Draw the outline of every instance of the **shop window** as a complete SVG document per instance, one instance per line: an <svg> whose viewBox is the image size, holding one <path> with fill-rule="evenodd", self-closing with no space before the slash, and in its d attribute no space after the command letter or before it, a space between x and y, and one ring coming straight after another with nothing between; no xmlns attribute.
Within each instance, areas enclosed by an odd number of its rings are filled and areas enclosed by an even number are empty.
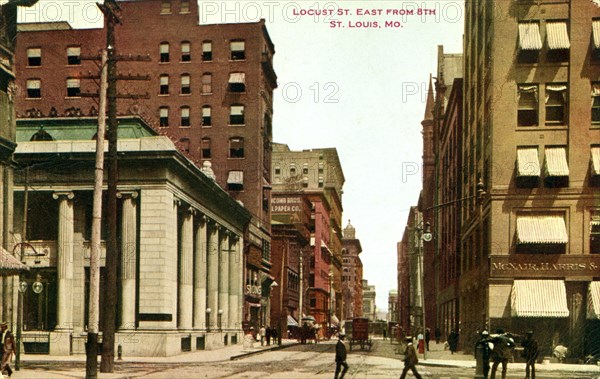
<svg viewBox="0 0 600 379"><path fill-rule="evenodd" d="M534 126L538 125L538 84L526 84L524 85L519 85L518 90L518 126Z"/></svg>
<svg viewBox="0 0 600 379"><path fill-rule="evenodd" d="M232 41L230 44L231 60L244 60L246 59L245 52L245 42L243 41Z"/></svg>
<svg viewBox="0 0 600 379"><path fill-rule="evenodd" d="M81 63L81 48L79 47L68 47L67 50L67 64L70 65L80 65Z"/></svg>
<svg viewBox="0 0 600 379"><path fill-rule="evenodd" d="M212 42L210 41L204 41L202 47L202 60L205 61L212 61L213 57L212 46Z"/></svg>
<svg viewBox="0 0 600 379"><path fill-rule="evenodd" d="M567 86L563 84L548 84L546 87L545 99L546 117L546 125L558 124L561 125L565 124L566 116L567 90Z"/></svg>
<svg viewBox="0 0 600 379"><path fill-rule="evenodd" d="M41 66L42 62L42 52L41 48L29 48L27 51L28 62L28 66L33 67Z"/></svg>
<svg viewBox="0 0 600 379"><path fill-rule="evenodd" d="M158 124L162 127L168 127L169 125L169 108L167 107L160 107L159 110L159 114L160 124Z"/></svg>

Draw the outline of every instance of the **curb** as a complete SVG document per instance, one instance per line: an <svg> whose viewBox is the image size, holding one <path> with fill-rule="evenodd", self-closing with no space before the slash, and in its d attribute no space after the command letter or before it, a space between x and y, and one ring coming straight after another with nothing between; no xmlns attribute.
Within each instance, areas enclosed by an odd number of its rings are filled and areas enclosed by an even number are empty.
<svg viewBox="0 0 600 379"><path fill-rule="evenodd" d="M300 345L300 343L290 343L292 344L280 345L282 346L275 345L274 347L263 349L258 350L245 353L229 357L231 361L244 358L250 356L262 353L264 352L273 351L284 349L289 347L294 346Z"/></svg>

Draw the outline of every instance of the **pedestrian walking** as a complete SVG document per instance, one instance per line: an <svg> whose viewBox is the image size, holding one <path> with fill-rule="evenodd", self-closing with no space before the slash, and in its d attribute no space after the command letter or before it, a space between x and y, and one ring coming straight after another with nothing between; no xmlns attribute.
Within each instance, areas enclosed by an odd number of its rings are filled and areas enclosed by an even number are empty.
<svg viewBox="0 0 600 379"><path fill-rule="evenodd" d="M439 344L441 337L441 331L439 327L436 327L434 332L434 336L435 338L436 344Z"/></svg>
<svg viewBox="0 0 600 379"><path fill-rule="evenodd" d="M423 354L424 354L424 336L421 329L419 332L417 336L417 345L418 353Z"/></svg>
<svg viewBox="0 0 600 379"><path fill-rule="evenodd" d="M429 328L426 328L425 333L425 347L428 352L429 350L429 345L431 334L431 332Z"/></svg>
<svg viewBox="0 0 600 379"><path fill-rule="evenodd" d="M259 333L261 346L263 346L265 342L266 333L266 329L265 328L263 324L259 330Z"/></svg>
<svg viewBox="0 0 600 379"><path fill-rule="evenodd" d="M416 350L412 342L412 337L405 337L405 341L407 345L405 353L404 364L404 368L400 377L400 379L404 379L408 371L411 370L416 379L421 379L422 377L418 372L416 368L416 364L418 363L418 359Z"/></svg>
<svg viewBox="0 0 600 379"><path fill-rule="evenodd" d="M526 374L525 379L535 379L535 364L539 354L539 350L537 341L533 337L533 331L526 332L526 337L521 344L524 349L523 352L523 357L526 361Z"/></svg>
<svg viewBox="0 0 600 379"><path fill-rule="evenodd" d="M448 340L447 340L451 354L453 354L457 351L459 338L459 335L453 328L448 336Z"/></svg>
<svg viewBox="0 0 600 379"><path fill-rule="evenodd" d="M493 362L490 379L495 379L497 368L502 363L502 379L506 379L508 361L512 358L515 345L514 341L511 335L507 333L505 333L503 329L497 329L494 335L491 336L491 341L494 346L491 355Z"/></svg>
<svg viewBox="0 0 600 379"><path fill-rule="evenodd" d="M346 364L347 354L345 345L343 341L345 336L341 331L338 335L338 341L336 345L336 352L335 359L336 367L334 379L343 379L349 367L347 363ZM341 370L341 375L339 374Z"/></svg>
<svg viewBox="0 0 600 379"><path fill-rule="evenodd" d="M273 328L271 326L267 326L266 331L266 338L267 346L270 346L271 339L273 331Z"/></svg>
<svg viewBox="0 0 600 379"><path fill-rule="evenodd" d="M481 354L483 378L487 379L490 367L489 363L491 351L492 347L491 348L491 343L489 339L489 333L487 330L483 330L480 335L480 338L476 344L475 348L475 352ZM476 359L478 358L476 355Z"/></svg>
<svg viewBox="0 0 600 379"><path fill-rule="evenodd" d="M12 332L8 329L8 325L5 321L0 324L1 339L0 342L1 363L0 368L0 373L6 372L9 377L12 375L12 370L9 363L10 363L13 353L15 349L15 341Z"/></svg>
<svg viewBox="0 0 600 379"><path fill-rule="evenodd" d="M387 338L387 326L383 328L383 340L386 340Z"/></svg>

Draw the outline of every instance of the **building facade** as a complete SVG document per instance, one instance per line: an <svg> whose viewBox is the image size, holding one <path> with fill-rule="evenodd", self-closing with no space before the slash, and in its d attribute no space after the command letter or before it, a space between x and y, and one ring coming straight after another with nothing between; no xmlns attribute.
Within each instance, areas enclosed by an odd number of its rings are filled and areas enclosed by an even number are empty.
<svg viewBox="0 0 600 379"><path fill-rule="evenodd" d="M461 210L460 315L465 346L471 346L475 331L481 328L501 328L519 333L532 329L538 337L542 355L547 355L556 344L567 345L573 357L581 357L599 348L598 291L600 259L598 246L599 214L598 196L600 120L596 105L600 104L598 50L600 43L600 9L594 1L572 1L542 2L518 1L508 7L498 7L489 2L467 2L464 39L465 50L462 149L462 197L468 197Z"/></svg>
<svg viewBox="0 0 600 379"><path fill-rule="evenodd" d="M312 251L304 257L308 262L306 294L306 305L305 312L315 317L317 322L325 326L338 323L344 315L342 313L342 260L341 256L342 246L341 240L342 188L345 180L337 152L335 148L292 151L286 144L273 144L273 193L294 191L309 200L312 205L312 218L310 246Z"/></svg>
<svg viewBox="0 0 600 379"><path fill-rule="evenodd" d="M344 319L351 319L355 317L362 317L363 311L363 307L362 300L363 296L362 289L362 279L363 267L360 255L362 248L360 240L356 238L356 230L351 224L349 219L348 224L343 231L342 270L342 294L344 309L343 311Z"/></svg>
<svg viewBox="0 0 600 379"><path fill-rule="evenodd" d="M368 280L364 279L362 280L363 298L363 317L367 318L371 321L376 321L377 319L376 294L376 290L374 285L369 285Z"/></svg>
<svg viewBox="0 0 600 379"><path fill-rule="evenodd" d="M159 136L139 119L120 119L119 134L119 224L120 248L117 343L121 345L125 356L170 356L187 351L216 348L231 343L241 342L243 312L243 273L242 259L244 231L251 218L251 214L181 153L168 137ZM87 328L91 225L94 181L96 119L51 118L19 121L15 157L20 167L15 176L15 239L26 244L23 259L31 269L22 279L29 285L23 296L23 344L25 352L58 355L83 354ZM102 291L106 250L102 241L100 277L100 326L103 318L102 303L106 294ZM27 219L25 236L21 231Z"/></svg>
<svg viewBox="0 0 600 379"><path fill-rule="evenodd" d="M199 25L198 1L180 0L144 0L140 1L119 1L121 24L115 27L116 55L150 57L151 62L137 62L123 57L118 64L119 74L148 74L150 80L118 80L118 92L124 96L118 102L118 114L123 115L139 115L158 132L170 137L181 152L201 168L205 162L210 162L218 184L250 211L253 217L246 233L244 252L249 275L260 283L268 281L271 266L270 249L270 192L273 92L277 84L272 62L275 51L264 22L233 24ZM16 73L18 73L16 103L17 114L20 118L93 115L97 113L95 100L84 95L98 91L96 82L85 77L98 72L96 63L89 59L106 46L106 29L72 29L66 22L23 24L19 25ZM265 316L268 297L256 291L245 292L245 320L254 325ZM128 94L146 94L147 98L126 98Z"/></svg>
<svg viewBox="0 0 600 379"><path fill-rule="evenodd" d="M399 304L398 297L398 291L396 290L390 290L388 294L388 310L387 314L388 316L387 321L394 324L398 324L399 323L399 319L398 304Z"/></svg>

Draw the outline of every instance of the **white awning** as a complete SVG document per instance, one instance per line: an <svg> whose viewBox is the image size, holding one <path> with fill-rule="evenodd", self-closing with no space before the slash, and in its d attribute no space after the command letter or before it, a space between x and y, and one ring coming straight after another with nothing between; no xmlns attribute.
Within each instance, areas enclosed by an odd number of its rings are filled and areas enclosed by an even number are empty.
<svg viewBox="0 0 600 379"><path fill-rule="evenodd" d="M229 82L230 83L239 83L244 84L245 82L245 73L230 73Z"/></svg>
<svg viewBox="0 0 600 379"><path fill-rule="evenodd" d="M570 44L569 37L567 27L567 23L563 21L557 22L547 22L546 25L547 39L549 50L570 49Z"/></svg>
<svg viewBox="0 0 600 379"><path fill-rule="evenodd" d="M245 42L243 41L234 41L230 43L230 47L231 51L244 51L245 49Z"/></svg>
<svg viewBox="0 0 600 379"><path fill-rule="evenodd" d="M569 170L567 162L566 149L565 147L550 147L545 149L545 168L546 176L560 177L569 176Z"/></svg>
<svg viewBox="0 0 600 379"><path fill-rule="evenodd" d="M227 183L230 184L237 184L242 185L243 183L243 171L230 171L228 175L228 178Z"/></svg>
<svg viewBox="0 0 600 379"><path fill-rule="evenodd" d="M517 151L517 176L522 177L539 177L541 172L540 167L538 156L538 148L519 148Z"/></svg>
<svg viewBox="0 0 600 379"><path fill-rule="evenodd" d="M539 24L535 22L528 22L526 23L519 23L519 43L520 49L525 50L541 50L542 46L541 36L540 38Z"/></svg>
<svg viewBox="0 0 600 379"><path fill-rule="evenodd" d="M592 22L593 40L594 46L596 49L600 49L600 20L593 20Z"/></svg>
<svg viewBox="0 0 600 379"><path fill-rule="evenodd" d="M79 47L68 47L67 50L67 55L70 56L79 56L81 52L81 48Z"/></svg>
<svg viewBox="0 0 600 379"><path fill-rule="evenodd" d="M6 250L0 246L0 277L3 276L16 275L22 271L28 271L29 267L19 261L16 257L11 254Z"/></svg>
<svg viewBox="0 0 600 379"><path fill-rule="evenodd" d="M289 326L297 326L299 325L297 321L290 315L288 315L287 320L288 327Z"/></svg>
<svg viewBox="0 0 600 379"><path fill-rule="evenodd" d="M27 53L28 57L33 58L40 58L42 53L41 48L31 48L27 50Z"/></svg>
<svg viewBox="0 0 600 379"><path fill-rule="evenodd" d="M592 147L591 150L591 165L592 175L596 176L600 176L600 147Z"/></svg>
<svg viewBox="0 0 600 379"><path fill-rule="evenodd" d="M550 215L523 215L517 217L516 223L517 239L517 244L564 244L568 243L568 236L564 219L562 216Z"/></svg>
<svg viewBox="0 0 600 379"><path fill-rule="evenodd" d="M593 281L589 283L588 292L588 296L587 305L588 303L587 312L587 319L600 319L600 281Z"/></svg>
<svg viewBox="0 0 600 379"><path fill-rule="evenodd" d="M564 281L560 280L515 280L511 292L511 316L517 317L556 318L562 318L569 317L569 311L567 305L566 291Z"/></svg>
<svg viewBox="0 0 600 379"><path fill-rule="evenodd" d="M336 315L334 315L336 314L332 315L330 320L332 325L337 326L339 326L340 322Z"/></svg>

